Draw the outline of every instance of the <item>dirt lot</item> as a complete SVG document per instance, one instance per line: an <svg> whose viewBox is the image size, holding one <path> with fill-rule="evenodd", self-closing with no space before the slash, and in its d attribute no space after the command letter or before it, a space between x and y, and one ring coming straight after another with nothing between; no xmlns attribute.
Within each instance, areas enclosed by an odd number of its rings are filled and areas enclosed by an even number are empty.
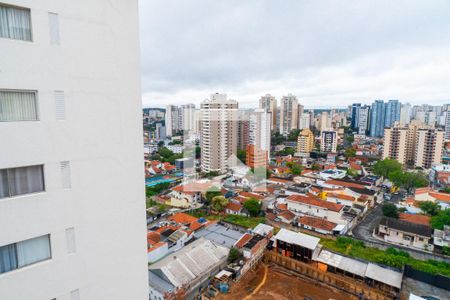
<svg viewBox="0 0 450 300"><path fill-rule="evenodd" d="M300 278L277 266L268 266L266 278L264 282L265 266L261 263L256 270L248 272L238 283L233 284L228 294L222 294L216 299L227 300L237 299L242 300L286 300L290 299L327 300L331 299L340 300L356 300L357 297L324 285L321 285L311 280ZM259 285L259 290L254 291Z"/></svg>

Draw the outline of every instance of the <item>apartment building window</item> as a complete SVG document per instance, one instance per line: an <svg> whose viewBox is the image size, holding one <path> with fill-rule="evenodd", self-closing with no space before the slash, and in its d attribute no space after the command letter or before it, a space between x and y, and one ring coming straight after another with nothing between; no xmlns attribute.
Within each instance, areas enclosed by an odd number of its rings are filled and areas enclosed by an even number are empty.
<svg viewBox="0 0 450 300"><path fill-rule="evenodd" d="M8 272L17 269L42 261L46 260L51 258L50 241L50 235L46 235L38 237L0 247L0 274Z"/></svg>
<svg viewBox="0 0 450 300"><path fill-rule="evenodd" d="M44 184L43 165L36 165L32 166L4 169L0 169L0 198L12 197L14 196L44 191L45 187Z"/></svg>
<svg viewBox="0 0 450 300"><path fill-rule="evenodd" d="M49 23L50 43L54 45L59 45L60 43L59 21L59 17L58 14L49 12L48 14L49 22Z"/></svg>
<svg viewBox="0 0 450 300"><path fill-rule="evenodd" d="M0 37L5 38L28 41L32 41L31 26L31 21L30 10L25 8L21 8L7 5L0 3Z"/></svg>
<svg viewBox="0 0 450 300"><path fill-rule="evenodd" d="M34 121L38 120L37 100L36 91L26 91L4 90L0 90L0 122L19 121Z"/></svg>

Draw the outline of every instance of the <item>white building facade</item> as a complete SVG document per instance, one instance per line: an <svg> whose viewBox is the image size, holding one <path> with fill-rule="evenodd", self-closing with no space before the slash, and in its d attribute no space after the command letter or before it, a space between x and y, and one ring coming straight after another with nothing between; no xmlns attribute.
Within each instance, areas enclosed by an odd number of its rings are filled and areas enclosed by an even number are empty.
<svg viewBox="0 0 450 300"><path fill-rule="evenodd" d="M86 1L0 0L0 135L2 139L0 156L0 299L28 300L33 299L148 299L147 258L143 160L142 117L139 75L138 2L125 0L108 1L104 0Z"/></svg>

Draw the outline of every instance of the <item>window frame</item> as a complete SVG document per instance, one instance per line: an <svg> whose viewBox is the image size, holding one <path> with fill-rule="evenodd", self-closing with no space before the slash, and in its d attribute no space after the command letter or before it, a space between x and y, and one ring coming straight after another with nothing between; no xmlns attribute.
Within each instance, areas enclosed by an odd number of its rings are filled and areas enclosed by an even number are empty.
<svg viewBox="0 0 450 300"><path fill-rule="evenodd" d="M5 199L12 199L18 197L22 197L24 196L37 194L46 192L45 168L45 164L32 164L34 165L29 165L16 167L12 167L0 169L1 170L6 170L7 181L8 187L8 195L10 196L0 197L0 201L4 200ZM36 166L41 166L42 179L42 183L43 189L40 191L33 192L21 194L13 195L11 195L11 191L9 178L9 174L8 170L13 169L23 168L30 167L34 167Z"/></svg>
<svg viewBox="0 0 450 300"><path fill-rule="evenodd" d="M35 97L36 116L36 120L9 120L1 121L0 119L0 124L5 123L27 122L37 122L41 121L40 116L40 106L39 95L38 90L32 90L34 89L29 90L25 89L9 89L1 88L0 86L0 92L10 92L21 93L19 92L28 93L33 93Z"/></svg>
<svg viewBox="0 0 450 300"><path fill-rule="evenodd" d="M53 257L52 245L51 238L51 234L49 233L47 234L41 235L30 238L16 242L0 246L0 248L8 246L14 245L15 256L16 264L16 268L7 271L2 273L0 273L0 277L5 274L8 274L13 272L24 268L29 267L42 262L51 260ZM25 265L19 266L19 258L17 245L20 243L28 241L33 239L42 238L42 237L46 237L48 238L48 242L49 256L45 258L41 259Z"/></svg>
<svg viewBox="0 0 450 300"><path fill-rule="evenodd" d="M1 2L0 1L0 6L23 10L25 10L29 11L30 32L30 40L17 39L9 37L0 37L0 39L5 39L9 40L25 42L29 43L33 43L34 41L33 22L32 16L32 12L31 8L25 7L7 3Z"/></svg>

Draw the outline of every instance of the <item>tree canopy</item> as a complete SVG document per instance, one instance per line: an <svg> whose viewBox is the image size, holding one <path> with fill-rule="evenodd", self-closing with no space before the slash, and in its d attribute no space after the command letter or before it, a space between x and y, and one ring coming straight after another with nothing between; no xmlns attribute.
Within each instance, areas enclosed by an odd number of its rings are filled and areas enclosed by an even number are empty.
<svg viewBox="0 0 450 300"><path fill-rule="evenodd" d="M211 203L213 198L216 196L218 196L222 195L220 191L214 190L210 190L205 193L206 201L207 203Z"/></svg>
<svg viewBox="0 0 450 300"><path fill-rule="evenodd" d="M229 202L224 196L216 196L214 197L213 197L211 202L211 206L213 210L219 212L223 211Z"/></svg>
<svg viewBox="0 0 450 300"><path fill-rule="evenodd" d="M431 220L431 225L434 229L438 229L443 230L444 226L445 225L449 226L450 224L450 209L446 209L438 212L438 214L432 217Z"/></svg>
<svg viewBox="0 0 450 300"><path fill-rule="evenodd" d="M394 218L398 218L399 216L398 210L395 204L387 202L388 203L384 203L382 207L382 211L384 216Z"/></svg>
<svg viewBox="0 0 450 300"><path fill-rule="evenodd" d="M427 214L431 216L434 216L438 214L440 210L440 206L436 203L429 201L422 201L418 203L419 207L419 208Z"/></svg>
<svg viewBox="0 0 450 300"><path fill-rule="evenodd" d="M355 157L356 155L356 149L352 148L347 148L344 153L344 156L347 158L351 157Z"/></svg>
<svg viewBox="0 0 450 300"><path fill-rule="evenodd" d="M252 217L255 217L259 215L261 210L262 204L261 202L253 198L250 198L250 199L244 202L244 207Z"/></svg>
<svg viewBox="0 0 450 300"><path fill-rule="evenodd" d="M402 164L400 164L397 160L391 159L383 159L385 160L380 160L374 165L374 169L373 170L375 174L388 178L388 176L391 172L400 171L402 170Z"/></svg>

